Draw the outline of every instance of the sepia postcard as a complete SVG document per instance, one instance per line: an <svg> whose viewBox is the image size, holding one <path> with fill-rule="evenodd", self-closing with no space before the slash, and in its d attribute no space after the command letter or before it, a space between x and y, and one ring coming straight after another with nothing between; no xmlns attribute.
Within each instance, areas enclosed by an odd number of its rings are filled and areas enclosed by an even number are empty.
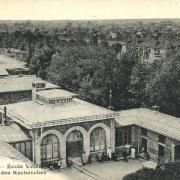
<svg viewBox="0 0 180 180"><path fill-rule="evenodd" d="M41 180L157 180L180 180L180 12L180 2L176 0L53 0L0 0L0 179L6 180L28 180L32 179Z"/></svg>

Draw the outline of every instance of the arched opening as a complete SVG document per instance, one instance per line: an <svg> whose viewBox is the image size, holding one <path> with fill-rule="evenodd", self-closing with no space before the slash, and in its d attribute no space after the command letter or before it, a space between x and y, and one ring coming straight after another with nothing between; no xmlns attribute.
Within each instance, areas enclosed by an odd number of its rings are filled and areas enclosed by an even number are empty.
<svg viewBox="0 0 180 180"><path fill-rule="evenodd" d="M77 130L73 130L75 131L70 132L68 136L67 135L66 145L67 157L71 157L72 158L77 157L81 156L80 155L83 151L83 136L81 132Z"/></svg>
<svg viewBox="0 0 180 180"><path fill-rule="evenodd" d="M98 127L96 128L91 132L90 137L90 151L93 152L98 151L105 150L107 145L106 144L106 135L105 131L102 127Z"/></svg>
<svg viewBox="0 0 180 180"><path fill-rule="evenodd" d="M60 156L59 149L59 141L57 136L53 134L49 134L47 135L42 139L41 144L41 159L42 163L44 163L52 161L59 160Z"/></svg>

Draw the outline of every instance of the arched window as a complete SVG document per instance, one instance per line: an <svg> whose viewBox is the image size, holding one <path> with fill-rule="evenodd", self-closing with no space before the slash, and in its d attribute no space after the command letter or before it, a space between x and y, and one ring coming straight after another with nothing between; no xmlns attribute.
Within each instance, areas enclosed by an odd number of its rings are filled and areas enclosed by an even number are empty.
<svg viewBox="0 0 180 180"><path fill-rule="evenodd" d="M100 127L97 128L96 128L91 132L90 139L90 148L91 152L95 151L104 150L106 149L106 134L104 129Z"/></svg>
<svg viewBox="0 0 180 180"><path fill-rule="evenodd" d="M67 141L82 141L83 139L82 133L79 131L75 130L70 133L69 134L67 138Z"/></svg>
<svg viewBox="0 0 180 180"><path fill-rule="evenodd" d="M59 141L57 136L52 134L50 134L46 136L42 139L41 144L41 159L42 161L47 160L55 159L59 158Z"/></svg>

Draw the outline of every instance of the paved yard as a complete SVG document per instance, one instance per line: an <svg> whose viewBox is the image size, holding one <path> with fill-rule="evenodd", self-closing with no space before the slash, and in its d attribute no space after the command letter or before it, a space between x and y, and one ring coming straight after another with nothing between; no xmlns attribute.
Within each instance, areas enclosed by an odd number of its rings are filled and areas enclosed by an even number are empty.
<svg viewBox="0 0 180 180"><path fill-rule="evenodd" d="M90 180L94 179L101 180L121 180L123 176L132 172L134 172L139 169L143 167L143 165L141 161L137 160L129 160L129 162L127 163L122 161L114 162L113 161L109 162L105 162L101 163L95 162L82 167L85 169L79 168L68 168L61 170L63 169L56 171L58 170L53 170L53 173L58 173L62 175L68 180Z"/></svg>

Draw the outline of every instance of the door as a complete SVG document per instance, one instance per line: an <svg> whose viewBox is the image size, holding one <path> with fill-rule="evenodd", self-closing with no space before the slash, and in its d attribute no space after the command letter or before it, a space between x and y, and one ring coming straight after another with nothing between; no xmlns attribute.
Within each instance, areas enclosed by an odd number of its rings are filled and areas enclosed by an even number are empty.
<svg viewBox="0 0 180 180"><path fill-rule="evenodd" d="M180 160L180 145L176 145L175 148L175 161Z"/></svg>
<svg viewBox="0 0 180 180"><path fill-rule="evenodd" d="M141 138L142 144L143 145L141 145L144 150L144 152L147 152L147 139L143 138Z"/></svg>
<svg viewBox="0 0 180 180"><path fill-rule="evenodd" d="M71 158L78 157L81 155L79 154L83 152L83 137L81 133L82 132L80 132L76 130L75 130L73 131L68 135L66 143L66 147L67 147L66 149L67 157L73 157Z"/></svg>
<svg viewBox="0 0 180 180"><path fill-rule="evenodd" d="M164 150L164 146L160 145L158 147L158 156L161 158L165 157L164 156L164 152L165 154Z"/></svg>
<svg viewBox="0 0 180 180"><path fill-rule="evenodd" d="M71 141L67 142L67 153L68 157L73 157L71 158L78 157L80 156L80 152L81 154L83 150L82 142L80 141L72 141L70 142Z"/></svg>

